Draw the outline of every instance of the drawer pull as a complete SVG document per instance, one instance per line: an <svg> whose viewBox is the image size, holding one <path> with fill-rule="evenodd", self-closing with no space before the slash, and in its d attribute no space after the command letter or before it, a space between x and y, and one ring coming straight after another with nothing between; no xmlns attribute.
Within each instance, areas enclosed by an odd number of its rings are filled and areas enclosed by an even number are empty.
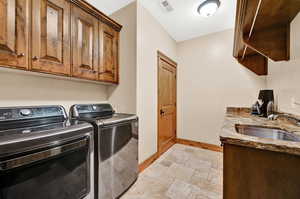
<svg viewBox="0 0 300 199"><path fill-rule="evenodd" d="M21 58L19 57L24 57L25 55L25 53L21 53L16 56L18 57Z"/></svg>
<svg viewBox="0 0 300 199"><path fill-rule="evenodd" d="M37 61L39 58L36 56L35 55L32 59L35 61Z"/></svg>

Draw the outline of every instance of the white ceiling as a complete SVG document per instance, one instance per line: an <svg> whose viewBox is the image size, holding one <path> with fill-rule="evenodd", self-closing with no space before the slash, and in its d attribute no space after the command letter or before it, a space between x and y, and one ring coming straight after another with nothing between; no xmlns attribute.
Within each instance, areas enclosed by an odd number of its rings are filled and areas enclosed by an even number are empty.
<svg viewBox="0 0 300 199"><path fill-rule="evenodd" d="M234 27L234 23L236 0L221 0L221 5L219 9L215 15L211 17L206 18L202 17L197 13L197 9L200 4L206 0L168 0L171 5L174 9L172 12L166 12L160 5L160 0L139 0L142 4L157 20L174 39L179 42L190 39L207 34L224 30L229 29ZM101 11L108 15L124 7L129 4L136 0L86 0Z"/></svg>
<svg viewBox="0 0 300 199"><path fill-rule="evenodd" d="M160 0L140 0L142 4L161 24L170 35L177 41L181 41L186 40L197 37L203 35L228 29L233 28L234 26L235 10L236 0L221 0L221 5L219 9L215 15L211 17L205 18L200 16L197 12L198 6L205 0L168 0L171 5L174 9L172 12L166 12L160 5Z"/></svg>
<svg viewBox="0 0 300 199"><path fill-rule="evenodd" d="M136 0L85 0L94 6L107 15L110 15L114 12L124 7L134 1Z"/></svg>

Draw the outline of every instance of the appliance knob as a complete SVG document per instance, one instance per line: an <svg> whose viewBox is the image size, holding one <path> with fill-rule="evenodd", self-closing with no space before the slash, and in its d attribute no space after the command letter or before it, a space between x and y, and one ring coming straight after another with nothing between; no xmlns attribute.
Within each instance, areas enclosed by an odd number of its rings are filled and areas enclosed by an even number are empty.
<svg viewBox="0 0 300 199"><path fill-rule="evenodd" d="M97 109L97 106L92 106L92 109L95 110Z"/></svg>
<svg viewBox="0 0 300 199"><path fill-rule="evenodd" d="M20 114L23 116L28 116L32 114L30 113L32 113L30 109L22 109L21 111L20 109Z"/></svg>

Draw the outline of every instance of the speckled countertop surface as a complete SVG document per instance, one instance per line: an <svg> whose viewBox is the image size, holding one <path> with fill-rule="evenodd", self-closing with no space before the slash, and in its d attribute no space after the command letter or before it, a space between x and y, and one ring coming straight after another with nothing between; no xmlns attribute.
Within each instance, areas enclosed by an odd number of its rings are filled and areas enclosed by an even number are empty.
<svg viewBox="0 0 300 199"><path fill-rule="evenodd" d="M236 124L251 125L279 128L284 130L290 132L300 135L300 128L290 121L284 118L280 118L274 121L271 121L266 118L255 116L250 114L250 109L246 108L231 108L230 106L227 110L223 126L221 130L220 138L222 143L226 143L255 148L273 151L280 152L288 153L296 155L300 155L300 142L285 141L281 140L276 140L264 138L249 136L237 133L235 127Z"/></svg>

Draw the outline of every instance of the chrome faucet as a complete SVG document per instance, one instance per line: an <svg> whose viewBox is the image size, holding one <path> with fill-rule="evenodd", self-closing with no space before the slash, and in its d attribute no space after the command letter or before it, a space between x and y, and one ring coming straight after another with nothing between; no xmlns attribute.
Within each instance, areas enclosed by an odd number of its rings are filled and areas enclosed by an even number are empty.
<svg viewBox="0 0 300 199"><path fill-rule="evenodd" d="M291 121L295 121L293 122L298 126L300 126L300 119L297 118L292 116L289 114L283 113L279 113L281 114L270 114L268 117L269 120L276 120L280 117L286 118L287 119Z"/></svg>

